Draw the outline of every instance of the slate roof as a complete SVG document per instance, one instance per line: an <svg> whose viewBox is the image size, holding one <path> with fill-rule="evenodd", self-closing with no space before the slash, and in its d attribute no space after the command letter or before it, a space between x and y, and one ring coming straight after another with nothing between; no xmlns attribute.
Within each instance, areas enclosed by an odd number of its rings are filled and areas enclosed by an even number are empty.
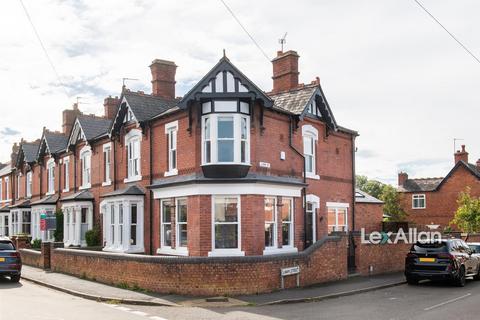
<svg viewBox="0 0 480 320"><path fill-rule="evenodd" d="M305 87L296 89L289 91L276 94L271 94L270 98L274 100L274 108L296 115L302 114L307 104L318 87L318 85L306 85Z"/></svg>
<svg viewBox="0 0 480 320"><path fill-rule="evenodd" d="M46 130L44 134L44 137L47 142L48 147L51 154L55 154L66 149L68 141L68 135L61 133L57 132L53 132Z"/></svg>
<svg viewBox="0 0 480 320"><path fill-rule="evenodd" d="M52 204L52 205L56 204L59 198L58 194L54 194L56 195L50 195L43 198L39 200L35 201L31 203L31 206L38 205L43 205Z"/></svg>
<svg viewBox="0 0 480 320"><path fill-rule="evenodd" d="M90 201L94 200L93 194L90 191L86 190L82 190L80 191L75 193L64 197L59 200L63 202L74 201Z"/></svg>
<svg viewBox="0 0 480 320"><path fill-rule="evenodd" d="M1 207L0 208L0 212L9 212L10 210L10 205L5 205Z"/></svg>
<svg viewBox="0 0 480 320"><path fill-rule="evenodd" d="M35 142L31 143L27 142L24 142L21 144L21 148L23 152L25 162L30 163L34 162L36 159L38 149L39 145L39 142Z"/></svg>
<svg viewBox="0 0 480 320"><path fill-rule="evenodd" d="M306 186L302 179L291 177L268 176L251 173L247 174L247 176L242 178L207 178L201 173L198 174L184 175L179 176L175 176L167 178L158 179L154 180L152 185L148 186L148 188L161 188L176 185L188 184L197 183L260 183L283 184Z"/></svg>
<svg viewBox="0 0 480 320"><path fill-rule="evenodd" d="M406 180L403 186L399 186L398 191L403 192L413 192L432 191L436 190L436 189L440 184L444 178L442 177L435 177L433 178L428 178L408 179Z"/></svg>
<svg viewBox="0 0 480 320"><path fill-rule="evenodd" d="M27 200L20 201L15 203L16 204L11 205L10 208L28 208L32 207L30 205L30 200L27 199Z"/></svg>
<svg viewBox="0 0 480 320"><path fill-rule="evenodd" d="M137 92L125 91L123 96L129 106L137 121L141 122L152 119L154 117L176 106L179 100L168 100L160 97Z"/></svg>
<svg viewBox="0 0 480 320"><path fill-rule="evenodd" d="M78 115L77 119L80 125L87 140L91 140L102 136L108 133L112 120L101 117L98 117L90 115Z"/></svg>
<svg viewBox="0 0 480 320"><path fill-rule="evenodd" d="M112 192L101 195L102 198L119 196L134 195L142 196L145 195L145 191L140 187L136 185L132 185L122 189L116 190Z"/></svg>
<svg viewBox="0 0 480 320"><path fill-rule="evenodd" d="M0 176L3 176L9 174L12 170L10 162L8 163L6 163L0 170Z"/></svg>
<svg viewBox="0 0 480 320"><path fill-rule="evenodd" d="M384 202L359 189L357 187L355 195L355 202L358 203L364 203L379 204L383 204Z"/></svg>

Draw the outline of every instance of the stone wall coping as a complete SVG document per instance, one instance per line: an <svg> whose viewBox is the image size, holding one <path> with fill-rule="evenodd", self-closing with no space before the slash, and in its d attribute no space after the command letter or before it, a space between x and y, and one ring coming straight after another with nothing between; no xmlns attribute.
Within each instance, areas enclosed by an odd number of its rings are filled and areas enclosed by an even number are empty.
<svg viewBox="0 0 480 320"><path fill-rule="evenodd" d="M168 256L156 256L137 254L102 252L86 250L76 249L60 248L54 249L54 254L60 254L78 256L86 256L102 258L114 260L120 260L133 261L147 263L178 264L198 264L203 263L207 264L230 263L245 263L266 262L288 260L305 260L315 251L327 242L339 242L342 238L342 236L326 236L305 250L297 253L288 253L275 255L259 256L249 256L237 257L233 256L229 257L190 257Z"/></svg>
<svg viewBox="0 0 480 320"><path fill-rule="evenodd" d="M40 256L42 254L41 251L39 251L31 249L27 249L23 248L25 249L19 249L20 252L23 252L29 254L38 255Z"/></svg>

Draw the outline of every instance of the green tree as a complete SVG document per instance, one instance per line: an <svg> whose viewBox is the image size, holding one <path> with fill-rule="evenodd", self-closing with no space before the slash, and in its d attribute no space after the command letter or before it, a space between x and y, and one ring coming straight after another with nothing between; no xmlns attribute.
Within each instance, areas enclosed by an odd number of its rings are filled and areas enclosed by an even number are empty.
<svg viewBox="0 0 480 320"><path fill-rule="evenodd" d="M466 190L460 193L457 201L458 207L455 214L454 218L451 223L457 226L462 232L466 232L467 234L480 232L480 198L478 198L471 196L469 187L467 187Z"/></svg>
<svg viewBox="0 0 480 320"><path fill-rule="evenodd" d="M405 221L407 217L406 212L402 208L400 204L400 197L396 189L390 185L384 185L380 198L384 203L383 209L388 221L397 222Z"/></svg>

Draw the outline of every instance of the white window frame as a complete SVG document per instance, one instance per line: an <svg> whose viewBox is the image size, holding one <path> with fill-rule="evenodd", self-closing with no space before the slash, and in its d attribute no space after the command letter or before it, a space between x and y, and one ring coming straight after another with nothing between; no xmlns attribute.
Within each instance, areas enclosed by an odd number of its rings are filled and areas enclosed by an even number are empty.
<svg viewBox="0 0 480 320"><path fill-rule="evenodd" d="M302 139L305 161L305 174L307 178L319 180L321 178L317 174L316 162L317 158L317 153L318 131L316 128L311 125L302 125ZM312 172L306 171L307 167L306 163L307 161L307 157L312 157ZM306 147L307 139L312 145L312 154L306 154Z"/></svg>
<svg viewBox="0 0 480 320"><path fill-rule="evenodd" d="M32 171L28 171L26 175L26 196L27 198L31 198L32 196L32 192L33 184L32 177L33 179Z"/></svg>
<svg viewBox="0 0 480 320"><path fill-rule="evenodd" d="M10 181L9 177L5 177L5 183L6 199L4 200L9 201L11 200L10 195Z"/></svg>
<svg viewBox="0 0 480 320"><path fill-rule="evenodd" d="M16 190L16 199L20 199L20 183L21 173L16 176L17 177Z"/></svg>
<svg viewBox="0 0 480 320"><path fill-rule="evenodd" d="M51 195L55 193L55 162L53 158L50 158L47 162L47 195Z"/></svg>
<svg viewBox="0 0 480 320"><path fill-rule="evenodd" d="M295 241L294 243L295 237L294 233L295 231L294 225L295 221L294 217L295 215L295 209L294 207L295 203L293 198L289 197L282 197L282 208L283 206L283 201L288 200L286 201L290 201L290 207L291 211L290 216L290 221L288 222L289 226L289 245L283 245L283 237L282 240L282 248L294 248L295 246ZM280 210L278 219L282 226L282 233L283 231L283 224L287 224L287 222L284 222L281 215L281 210Z"/></svg>
<svg viewBox="0 0 480 320"><path fill-rule="evenodd" d="M426 195L424 194L413 194L412 197L412 209L426 209ZM415 206L415 205L416 200L419 204L422 199L423 201L423 206Z"/></svg>
<svg viewBox="0 0 480 320"><path fill-rule="evenodd" d="M81 216L81 212L82 208L87 208L87 230L91 230L93 227L93 206L92 202L88 201L80 201L78 202L67 202L62 205L62 210L65 216L64 221L64 241L65 247L72 246L81 246L83 247L87 245L85 240L82 239L81 230L82 225Z"/></svg>
<svg viewBox="0 0 480 320"><path fill-rule="evenodd" d="M312 232L313 234L312 239L312 243L315 243L317 240L317 227L316 223L317 219L317 211L319 210L320 206L320 198L317 196L313 194L307 194L306 197L306 203L310 203L312 204L312 211L313 209L312 216ZM307 204L306 205L305 209L306 207L307 209ZM348 217L348 213L347 211L347 215Z"/></svg>
<svg viewBox="0 0 480 320"><path fill-rule="evenodd" d="M91 147L88 145L82 148L80 152L81 165L81 169L82 185L78 188L81 190L91 188L91 179L92 175L91 168L91 162L92 154Z"/></svg>
<svg viewBox="0 0 480 320"><path fill-rule="evenodd" d="M175 237L176 246L176 250L180 252L183 251L184 255L188 255L188 198L187 198L181 197L183 198L176 198L175 201L175 226L176 230ZM187 221L185 222L179 222L179 205L180 201L184 201L186 202L187 212ZM187 246L181 246L180 241L180 226L182 225L186 225L187 227Z"/></svg>
<svg viewBox="0 0 480 320"><path fill-rule="evenodd" d="M271 196L266 196L264 199L265 202L268 199L273 200L273 221L266 221L264 217L264 227L267 223L269 224L273 224L273 242L272 246L265 246L264 251L264 255L267 254L273 250L276 251L279 249L278 246L278 218L277 201L278 201L277 197Z"/></svg>
<svg viewBox="0 0 480 320"><path fill-rule="evenodd" d="M103 215L103 228L104 246L103 251L111 252L132 253L144 253L145 249L144 248L144 201L142 196L122 196L120 197L114 197L103 200L100 205L101 214ZM136 224L132 223L131 209L133 205L136 205L137 211ZM136 226L135 230L136 244L131 244L131 230L132 224ZM123 224L120 218L120 208L122 208L123 214ZM122 241L120 241L120 233L122 236ZM113 207L113 216L112 213L112 205Z"/></svg>
<svg viewBox="0 0 480 320"><path fill-rule="evenodd" d="M241 216L241 195L230 195L211 195L211 213L212 211L211 220L211 235L212 241L211 246L211 250L208 254L208 256L244 256L245 252L241 250L242 246L242 238L241 227L242 223ZM238 229L237 236L238 234L237 244L237 248L217 249L215 247L215 225L217 224L215 221L215 198L237 198L237 222L223 222L218 224L236 224Z"/></svg>
<svg viewBox="0 0 480 320"><path fill-rule="evenodd" d="M104 172L104 181L102 182L102 186L109 186L112 184L111 175L111 164L112 164L111 160L112 156L112 152L111 143L107 143L103 145L103 162L102 164Z"/></svg>
<svg viewBox="0 0 480 320"><path fill-rule="evenodd" d="M69 192L69 187L70 181L69 176L70 170L69 166L70 164L70 160L69 156L67 156L62 159L64 171L64 187L63 192Z"/></svg>
<svg viewBox="0 0 480 320"><path fill-rule="evenodd" d="M246 165L250 165L250 117L251 116L239 113L213 113L202 116L202 165L229 164ZM234 144L233 149L234 155L232 162L222 162L218 161L218 119L224 117L233 117L233 138ZM245 162L241 162L241 146L242 138L241 133L242 118L246 118L247 128L247 138L242 140L246 142ZM210 129L210 136L208 140L210 143L210 158L211 162L206 163L205 132L205 123L206 119L209 119Z"/></svg>
<svg viewBox="0 0 480 320"><path fill-rule="evenodd" d="M178 174L178 132L179 124L178 126L178 120L165 124L165 132L167 140L167 170L164 174L165 177L176 175ZM175 157L173 157L173 153L175 153ZM172 159L175 158L175 161Z"/></svg>
<svg viewBox="0 0 480 320"><path fill-rule="evenodd" d="M3 178L0 178L0 203L4 202L3 201Z"/></svg>
<svg viewBox="0 0 480 320"><path fill-rule="evenodd" d="M167 202L171 202L173 206L174 204L175 206L175 201L172 199L162 199L160 202L160 208L161 212L160 219L160 247L164 249L164 251L167 250L172 250L172 246L170 245L166 245L165 242L166 236L165 238L164 226L169 225L170 227L170 232L173 232L171 220L167 222L164 222L164 203ZM171 213L174 215L175 213L176 212ZM172 239L169 240L172 241Z"/></svg>
<svg viewBox="0 0 480 320"><path fill-rule="evenodd" d="M139 181L142 179L141 170L141 150L142 134L140 129L131 129L125 136L125 143L127 155L126 157L127 161L127 176L124 180L125 183L133 182L135 181ZM130 158L130 154L134 155L135 151L135 143L138 143L138 158ZM135 161L139 161L137 163L138 172L135 175L133 171Z"/></svg>
<svg viewBox="0 0 480 320"><path fill-rule="evenodd" d="M334 232L348 232L349 228L349 221L348 216L349 212L349 204L347 203L326 202L327 210L327 230L329 230L331 226L332 227ZM339 225L338 222L339 209L345 209L345 224L343 225ZM333 225L329 224L328 219L328 211L331 209L335 210L335 224ZM345 227L345 230L339 230L338 231L339 227Z"/></svg>

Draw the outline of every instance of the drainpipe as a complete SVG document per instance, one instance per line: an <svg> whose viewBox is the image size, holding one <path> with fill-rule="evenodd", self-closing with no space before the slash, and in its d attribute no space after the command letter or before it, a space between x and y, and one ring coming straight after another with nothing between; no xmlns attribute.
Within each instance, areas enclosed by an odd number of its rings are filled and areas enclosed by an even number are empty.
<svg viewBox="0 0 480 320"><path fill-rule="evenodd" d="M150 194L149 203L149 231L150 235L149 239L150 245L150 255L153 255L153 206L154 202L153 195L153 191L149 190ZM148 123L149 131L149 142L150 146L149 157L149 184L152 185L153 183L153 131L151 122Z"/></svg>
<svg viewBox="0 0 480 320"><path fill-rule="evenodd" d="M116 157L116 136L112 136L113 148L113 190L115 190L117 189L117 185L116 172L117 174L116 165L117 164Z"/></svg>
<svg viewBox="0 0 480 320"><path fill-rule="evenodd" d="M294 125L292 116L289 117L290 121L289 140L289 145L291 149L303 159L303 182L306 183L306 166L305 159L304 155L293 146L293 127ZM302 189L303 205L302 203L304 218L304 227L303 231L304 235L303 241L304 245L304 249L305 251L306 243L306 230L307 226L306 205L306 187L305 185Z"/></svg>
<svg viewBox="0 0 480 320"><path fill-rule="evenodd" d="M74 148L73 154L74 170L74 186L73 188L75 193L77 190L77 159L75 150Z"/></svg>
<svg viewBox="0 0 480 320"><path fill-rule="evenodd" d="M355 158L355 154L356 150L355 141L355 135L352 135L352 196L352 224L352 231L355 231L355 196L356 190L355 192L356 186L356 179Z"/></svg>

